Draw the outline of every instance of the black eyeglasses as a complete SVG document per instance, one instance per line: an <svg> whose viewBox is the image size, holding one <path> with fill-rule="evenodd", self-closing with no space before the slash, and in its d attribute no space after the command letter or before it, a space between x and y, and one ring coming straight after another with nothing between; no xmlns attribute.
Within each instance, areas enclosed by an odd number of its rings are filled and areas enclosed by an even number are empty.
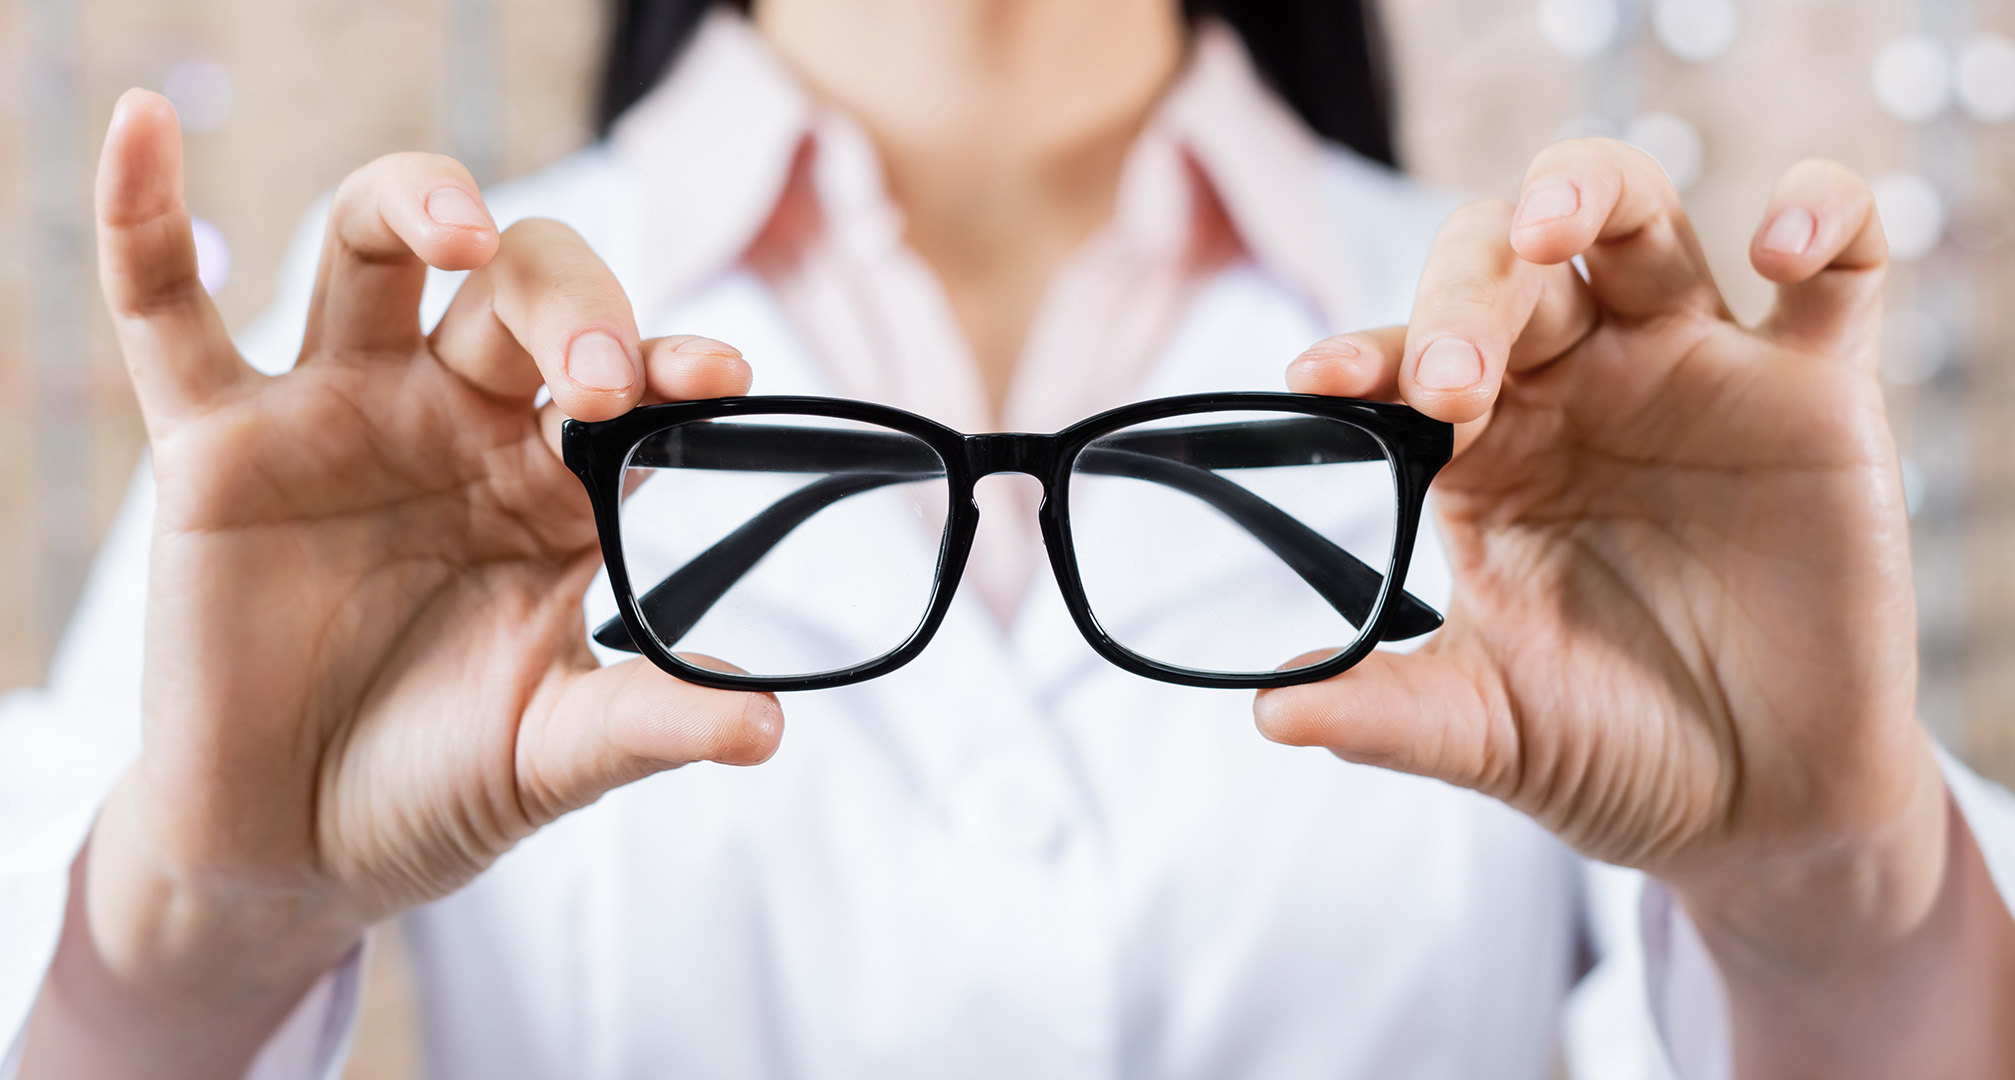
<svg viewBox="0 0 2015 1080"><path fill-rule="evenodd" d="M1428 485L1452 454L1452 428L1399 405L1284 393L1221 393L1151 400L1102 413L1055 434L962 434L911 413L870 403L811 397L744 397L642 407L611 421L563 425L564 459L589 491L619 614L593 632L602 646L641 653L678 678L717 689L807 690L855 683L891 672L920 654L946 615L977 530L976 480L1000 472L1029 473L1044 485L1038 520L1058 586L1079 629L1098 654L1127 671L1162 681L1201 687L1273 687L1323 680L1359 662L1379 641L1404 640L1437 629L1442 617L1402 588Z"/></svg>

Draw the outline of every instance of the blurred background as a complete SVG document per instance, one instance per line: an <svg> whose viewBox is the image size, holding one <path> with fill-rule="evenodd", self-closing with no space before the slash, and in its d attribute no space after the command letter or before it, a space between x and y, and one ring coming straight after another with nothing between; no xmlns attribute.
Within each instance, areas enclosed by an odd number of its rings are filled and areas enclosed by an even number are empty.
<svg viewBox="0 0 2015 1080"><path fill-rule="evenodd" d="M1776 174L1807 155L1837 158L1874 180L1896 258L1882 361L1912 509L1921 615L1922 714L1947 743L1988 776L2015 782L2015 35L2015 2L1991 0L1406 0L1385 5L1400 87L1403 158L1413 174L1454 191L1511 196L1533 152L1563 135L1613 134L1650 150L1678 183L1737 316L1753 321L1768 307L1769 291L1746 265L1746 245ZM89 208L97 145L117 94L138 84L174 100L188 135L188 187L207 284L234 327L268 302L274 268L305 207L351 169L393 149L429 149L456 155L485 183L532 171L585 144L606 12L599 0L12 0L0 28L0 687L38 682L145 441L95 290ZM419 1075L407 984L396 942L384 939L374 954L363 1032L346 1080L401 1080Z"/></svg>

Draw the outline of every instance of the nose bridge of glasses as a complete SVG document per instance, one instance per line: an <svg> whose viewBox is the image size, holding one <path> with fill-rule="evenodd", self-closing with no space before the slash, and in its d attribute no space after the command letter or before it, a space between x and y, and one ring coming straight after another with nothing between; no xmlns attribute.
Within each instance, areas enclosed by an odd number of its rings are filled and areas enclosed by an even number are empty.
<svg viewBox="0 0 2015 1080"><path fill-rule="evenodd" d="M1056 435L1009 432L967 436L965 447L968 469L975 479L999 473L1013 472L1022 473L1045 479L1052 474L1056 460Z"/></svg>

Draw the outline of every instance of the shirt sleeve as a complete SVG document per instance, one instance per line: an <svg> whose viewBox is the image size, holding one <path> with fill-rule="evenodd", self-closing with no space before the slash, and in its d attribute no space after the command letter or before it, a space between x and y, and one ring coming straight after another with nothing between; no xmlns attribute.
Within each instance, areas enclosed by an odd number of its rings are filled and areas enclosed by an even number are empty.
<svg viewBox="0 0 2015 1080"><path fill-rule="evenodd" d="M143 470L119 513L89 579L45 687L13 692L0 701L0 925L8 928L0 936L0 1039L11 1048L1 1078L13 1076L22 1031L56 947L68 896L69 872L103 799L138 751L142 628L148 539L154 508L152 483Z"/></svg>
<svg viewBox="0 0 2015 1080"><path fill-rule="evenodd" d="M339 1080L355 1033L358 1015L365 947L361 942L330 972L316 983L258 1054L243 1080Z"/></svg>
<svg viewBox="0 0 2015 1080"><path fill-rule="evenodd" d="M143 462L102 547L43 687L0 696L0 928L0 1080L16 1076L26 1023L57 946L69 892L70 870L106 795L139 752L145 603L155 495L151 469ZM356 1009L359 958L355 954L317 984L261 1053L250 1076L259 1080L290 1080L337 1075ZM241 352L254 367L271 375L289 369L301 343L327 203L308 213L283 263L272 308L236 339Z"/></svg>
<svg viewBox="0 0 2015 1080"><path fill-rule="evenodd" d="M100 553L44 687L0 695L0 929L0 1080L15 1077L25 1024L56 947L68 895L69 871L105 796L139 751L143 623L155 493L151 470L143 463ZM484 194L500 227L534 214L589 219L592 235L623 251L635 216L626 185L601 151L589 149L535 177ZM329 1076L339 1070L355 1015L360 954L354 954L315 987L261 1053L250 1077L260 1080ZM331 200L326 196L305 214L275 275L274 299L262 315L233 337L246 363L264 374L279 375L292 368L304 337ZM431 328L441 317L466 274L431 270L419 305L422 327Z"/></svg>
<svg viewBox="0 0 2015 1080"><path fill-rule="evenodd" d="M1665 886L1636 872L1592 866L1589 905L1591 934L1601 958L1570 1001L1565 1042L1572 1076L1640 1080L1730 1080L1733 1075L1732 1043L1726 994L1712 957L1684 910ZM1941 747L1936 751L1952 800L1979 847L2002 899L2015 913L2015 795L1977 776Z"/></svg>

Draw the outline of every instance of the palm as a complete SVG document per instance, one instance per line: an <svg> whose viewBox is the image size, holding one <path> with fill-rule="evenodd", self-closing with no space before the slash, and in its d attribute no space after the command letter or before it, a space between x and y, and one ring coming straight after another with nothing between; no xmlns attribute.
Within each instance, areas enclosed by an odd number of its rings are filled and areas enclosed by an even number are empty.
<svg viewBox="0 0 2015 1080"><path fill-rule="evenodd" d="M451 888L559 809L527 789L516 747L535 697L558 675L591 667L580 633L579 596L595 564L593 526L577 487L541 442L533 413L494 402L426 356L308 359L301 370L226 402L161 442L155 459L162 489L154 625L210 627L194 641L164 631L149 662L164 670L212 670L220 653L264 677L248 685L232 679L200 717L159 731L169 741L231 740L240 747L232 781L190 835L243 835L225 823L264 822L242 852L210 852L211 858L336 876L379 915Z"/></svg>
<svg viewBox="0 0 2015 1080"><path fill-rule="evenodd" d="M313 942L321 964L371 920L453 889L534 828L624 782L692 760L762 761L781 729L774 701L681 685L640 660L599 669L586 648L579 603L599 560L588 500L560 463L553 441L559 414L606 420L642 399L746 392L748 370L731 348L694 338L639 342L627 299L605 265L565 226L533 220L499 235L460 165L439 157L394 154L353 175L337 192L302 355L295 372L269 380L240 361L200 286L179 186L179 144L166 101L137 91L124 100L107 143L100 189L101 275L154 447L160 498L149 592L143 753L98 820L92 856L139 878L102 886L146 925L143 898L165 887L187 908L226 912L219 934L240 921ZM417 306L428 265L470 273L437 329L422 336ZM234 914L264 904L277 924Z"/></svg>
<svg viewBox="0 0 2015 1080"><path fill-rule="evenodd" d="M1702 848L1732 834L1795 841L1853 822L1813 819L1812 791L1832 784L1853 792L1886 783L1880 750L1907 736L1914 667L1914 633L1903 508L1878 389L1867 374L1842 372L1834 359L1778 347L1712 315L1683 314L1635 327L1607 324L1547 368L1508 381L1489 429L1437 484L1459 584L1459 607L1435 649L1472 667L1495 707L1476 762L1478 786L1528 811L1590 855L1626 864L1678 871ZM1875 812L1868 800L1829 813ZM1743 783L1749 768L1773 782Z"/></svg>
<svg viewBox="0 0 2015 1080"><path fill-rule="evenodd" d="M1754 886L1756 859L1773 853L1834 868L1880 846L1916 892L1944 818L1938 769L1914 713L1914 612L1900 480L1872 364L1886 251L1867 188L1841 167L1809 162L1787 173L1750 251L1753 264L1779 285L1776 310L1754 331L1732 322L1668 180L1650 159L1617 144L1594 140L1558 144L1536 159L1519 206L1477 202L1452 216L1435 244L1409 326L1345 336L1317 347L1290 369L1291 383L1314 392L1400 396L1473 439L1434 484L1457 584L1448 626L1417 655L1375 655L1331 683L1266 693L1258 710L1270 736L1483 790L1530 814L1590 856L1654 871L1690 894Z"/></svg>

